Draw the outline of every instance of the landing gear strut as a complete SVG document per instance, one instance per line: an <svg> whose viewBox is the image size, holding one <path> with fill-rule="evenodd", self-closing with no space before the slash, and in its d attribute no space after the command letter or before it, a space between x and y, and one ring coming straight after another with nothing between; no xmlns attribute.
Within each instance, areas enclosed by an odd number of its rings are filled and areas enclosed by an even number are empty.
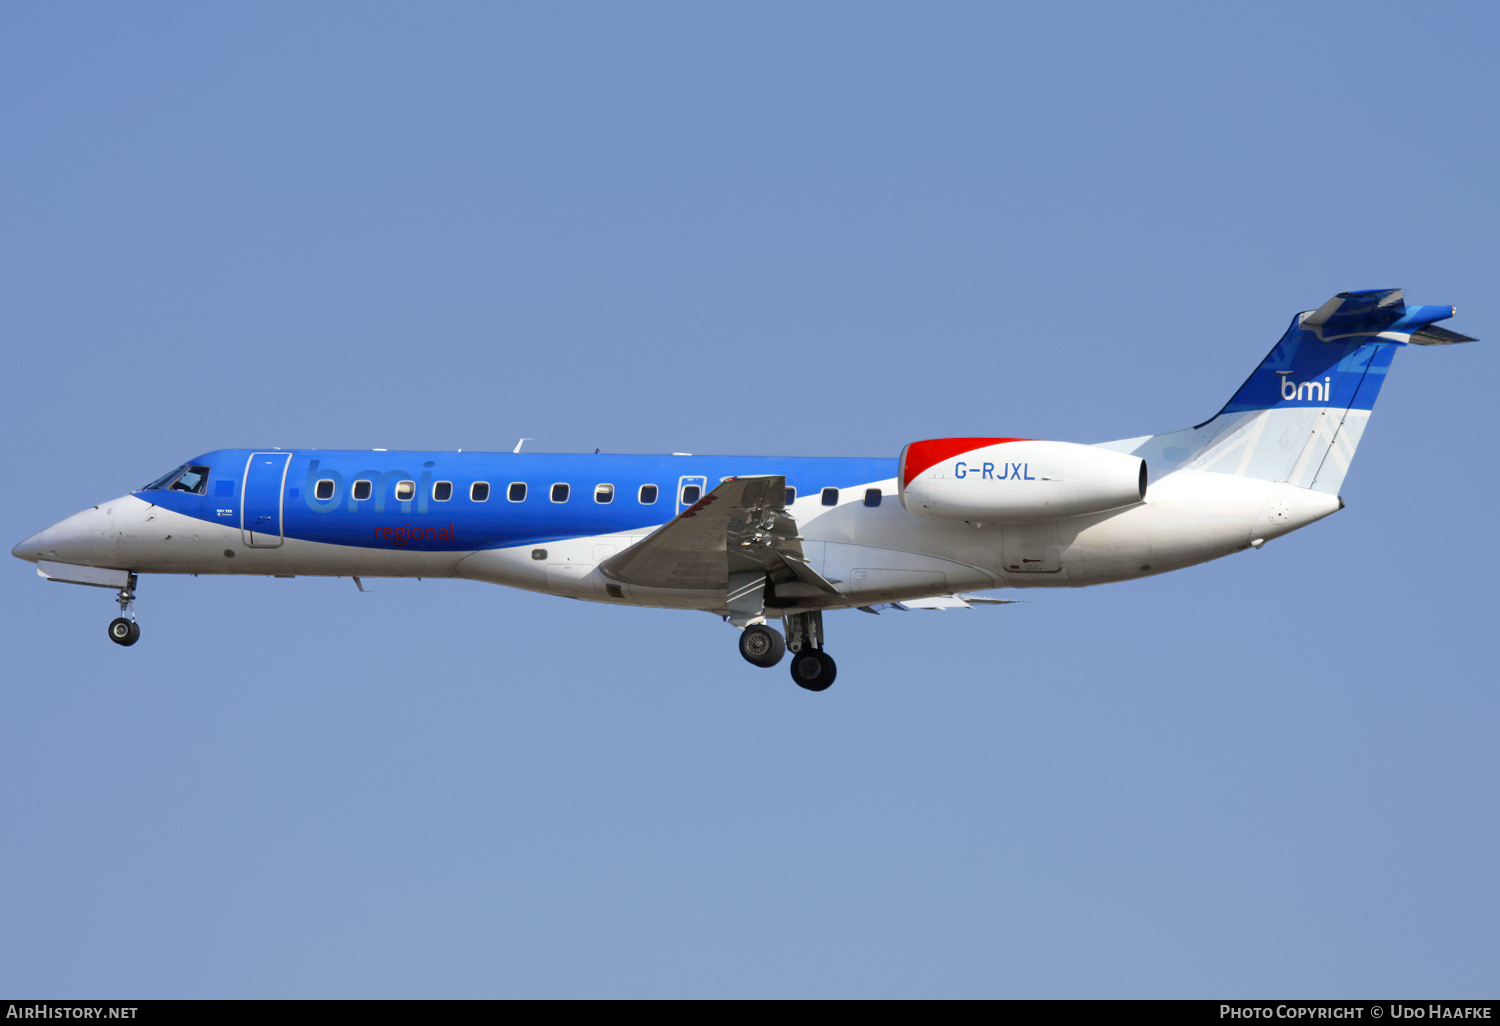
<svg viewBox="0 0 1500 1026"><path fill-rule="evenodd" d="M809 612L792 614L785 617L788 638L787 645L794 653L790 668L793 679L800 687L812 691L824 691L835 681L836 665L833 659L822 651L823 631L821 609Z"/></svg>
<svg viewBox="0 0 1500 1026"><path fill-rule="evenodd" d="M110 622L108 629L109 638L115 643L124 646L133 645L139 639L140 629L134 618L133 605L137 576L132 572L128 577L128 583L118 591L117 600L121 615Z"/></svg>

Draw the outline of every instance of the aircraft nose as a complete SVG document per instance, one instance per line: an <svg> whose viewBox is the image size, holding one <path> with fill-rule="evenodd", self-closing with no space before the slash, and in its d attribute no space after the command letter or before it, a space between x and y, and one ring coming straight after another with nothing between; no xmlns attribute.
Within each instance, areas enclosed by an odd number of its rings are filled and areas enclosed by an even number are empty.
<svg viewBox="0 0 1500 1026"><path fill-rule="evenodd" d="M109 533L113 519L109 511L100 507L93 507L50 526L12 548L12 555L32 563L42 560L93 566L98 556L113 557L113 540Z"/></svg>
<svg viewBox="0 0 1500 1026"><path fill-rule="evenodd" d="M32 535L12 548L11 553L14 557L35 563L49 547L47 538L50 528Z"/></svg>
<svg viewBox="0 0 1500 1026"><path fill-rule="evenodd" d="M10 550L10 554L19 559L24 559L28 562L36 562L46 547L46 531L38 531Z"/></svg>

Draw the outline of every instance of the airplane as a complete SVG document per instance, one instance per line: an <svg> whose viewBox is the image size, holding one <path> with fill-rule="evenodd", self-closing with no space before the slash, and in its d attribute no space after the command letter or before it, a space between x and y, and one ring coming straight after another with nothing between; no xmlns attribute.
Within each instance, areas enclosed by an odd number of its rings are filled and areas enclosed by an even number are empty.
<svg viewBox="0 0 1500 1026"><path fill-rule="evenodd" d="M1408 306L1400 289L1347 292L1295 317L1284 336L1217 414L1198 425L1167 433L1093 444L1006 437L939 438L912 442L895 458L570 454L416 451L220 449L195 457L139 489L64 519L12 548L47 580L115 589L120 612L107 629L111 641L130 647L140 636L133 605L141 573L351 577L361 591L366 577L463 578L602 603L709 611L739 629L739 653L757 667L773 667L791 650L790 674L801 688L822 692L834 682L837 664L825 651L824 611L967 608L997 600L970 591L1087 586L1157 575L1254 548L1343 509L1339 490L1397 348L1475 341L1435 324L1454 315L1454 307Z"/></svg>

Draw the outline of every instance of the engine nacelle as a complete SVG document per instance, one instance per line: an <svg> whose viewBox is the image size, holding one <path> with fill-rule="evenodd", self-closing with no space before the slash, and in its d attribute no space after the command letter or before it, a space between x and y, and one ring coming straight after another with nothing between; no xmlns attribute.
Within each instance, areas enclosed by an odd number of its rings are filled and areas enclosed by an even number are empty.
<svg viewBox="0 0 1500 1026"><path fill-rule="evenodd" d="M902 505L907 511L920 516L977 523L1016 523L1100 512L1142 502L1145 498L1147 475L1145 460L1118 452L1075 443L1003 438L952 438L913 442L902 450L898 480Z"/></svg>

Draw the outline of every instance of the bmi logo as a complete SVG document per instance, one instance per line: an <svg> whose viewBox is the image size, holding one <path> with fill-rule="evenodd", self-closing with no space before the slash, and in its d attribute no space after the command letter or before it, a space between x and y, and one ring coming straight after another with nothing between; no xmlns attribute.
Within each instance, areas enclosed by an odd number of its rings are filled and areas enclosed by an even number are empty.
<svg viewBox="0 0 1500 1026"><path fill-rule="evenodd" d="M1298 383L1290 380L1291 371L1276 371L1281 377L1280 387L1281 399L1290 401L1294 400L1329 401L1330 378L1326 377L1322 382L1312 381Z"/></svg>

